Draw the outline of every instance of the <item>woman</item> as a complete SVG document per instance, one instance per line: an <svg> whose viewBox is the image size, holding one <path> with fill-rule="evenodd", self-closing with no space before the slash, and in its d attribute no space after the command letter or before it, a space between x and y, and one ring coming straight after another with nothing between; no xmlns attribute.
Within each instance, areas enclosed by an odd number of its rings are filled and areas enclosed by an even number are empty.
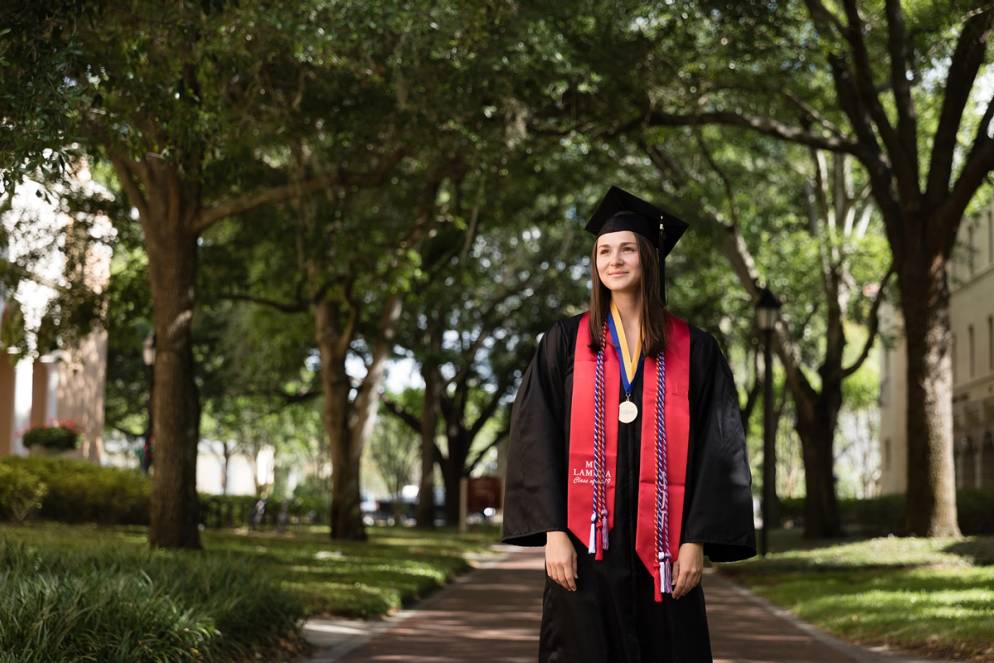
<svg viewBox="0 0 994 663"><path fill-rule="evenodd" d="M665 311L664 260L687 227L680 219L616 187L611 187L585 228L596 236L592 254L592 287L589 311L556 322L544 335L524 375L512 409L502 541L516 545L545 547L546 573L539 652L541 663L692 663L712 661L701 576L705 554L712 561L733 561L755 556L750 470L732 373L713 336Z"/></svg>

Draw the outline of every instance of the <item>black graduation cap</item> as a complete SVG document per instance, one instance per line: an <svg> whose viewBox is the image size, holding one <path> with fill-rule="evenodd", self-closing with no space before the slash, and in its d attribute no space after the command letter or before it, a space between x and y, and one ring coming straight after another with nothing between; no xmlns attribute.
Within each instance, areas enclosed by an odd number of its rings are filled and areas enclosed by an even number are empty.
<svg viewBox="0 0 994 663"><path fill-rule="evenodd" d="M630 230L648 239L659 251L660 281L662 298L665 304L665 259L688 228L688 224L671 212L648 202L616 186L612 185L599 203L585 228L595 236L610 232Z"/></svg>

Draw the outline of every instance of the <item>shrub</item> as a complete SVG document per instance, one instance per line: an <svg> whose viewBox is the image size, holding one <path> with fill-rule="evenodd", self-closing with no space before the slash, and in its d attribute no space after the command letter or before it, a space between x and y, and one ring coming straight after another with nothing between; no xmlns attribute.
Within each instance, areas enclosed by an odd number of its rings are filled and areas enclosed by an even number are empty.
<svg viewBox="0 0 994 663"><path fill-rule="evenodd" d="M216 495L200 493L199 497L200 501L200 520L207 527L227 527L250 526L259 498L249 495ZM294 497L287 500L267 499L261 526L276 526L284 504L287 503L287 512L290 522L311 524L327 522L330 511L330 502L326 503L320 498L306 498Z"/></svg>
<svg viewBox="0 0 994 663"><path fill-rule="evenodd" d="M958 520L962 533L966 535L981 534L994 534L994 488L986 488L984 489L961 489L957 493Z"/></svg>
<svg viewBox="0 0 994 663"><path fill-rule="evenodd" d="M858 530L860 534L875 536L902 533L905 498L904 494L891 494L866 499L844 498L839 500L840 515L845 528L852 530ZM958 522L963 535L994 534L994 489L962 489L957 491ZM795 526L804 526L804 498L783 498L781 502L781 514L783 522L792 521Z"/></svg>
<svg viewBox="0 0 994 663"><path fill-rule="evenodd" d="M35 477L47 486L47 492L43 497L39 514L42 518L67 522L87 522L105 524L147 524L151 489L149 479L136 470L99 466L85 460L53 457L11 457L0 460L0 465L18 469Z"/></svg>
<svg viewBox="0 0 994 663"><path fill-rule="evenodd" d="M66 451L76 449L80 441L80 432L73 422L62 422L52 426L38 426L28 429L24 434L22 439L25 446L29 448L37 446L55 451Z"/></svg>
<svg viewBox="0 0 994 663"><path fill-rule="evenodd" d="M20 523L41 507L43 498L47 491L47 487L37 476L18 467L0 465L0 519L10 519Z"/></svg>

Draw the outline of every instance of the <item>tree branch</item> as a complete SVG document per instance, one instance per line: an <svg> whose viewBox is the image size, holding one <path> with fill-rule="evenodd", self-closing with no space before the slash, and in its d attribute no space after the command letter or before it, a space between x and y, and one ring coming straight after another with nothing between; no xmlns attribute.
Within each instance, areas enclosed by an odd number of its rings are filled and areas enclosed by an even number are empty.
<svg viewBox="0 0 994 663"><path fill-rule="evenodd" d="M888 46L891 69L891 83L898 116L898 130L900 141L912 161L912 168L915 173L920 173L919 155L917 144L917 122L916 113L907 76L908 67L906 58L907 36L900 0L886 0L886 11L888 34Z"/></svg>
<svg viewBox="0 0 994 663"><path fill-rule="evenodd" d="M950 255L956 240L956 235L963 215L974 194L994 167L994 140L989 140L976 151L973 157L964 167L954 187L937 212L938 224L935 230L936 235L944 242L943 246L946 256Z"/></svg>
<svg viewBox="0 0 994 663"><path fill-rule="evenodd" d="M732 126L750 129L760 133L791 142L807 145L831 151L856 154L859 147L857 143L835 136L820 136L800 128L788 125L772 118L751 116L729 111L709 111L680 114L655 110L650 112L646 120L647 126L689 126L713 124Z"/></svg>
<svg viewBox="0 0 994 663"><path fill-rule="evenodd" d="M337 167L334 172L299 183L295 182L277 186L257 192L244 194L220 201L202 211L196 221L193 229L196 234L200 234L215 223L223 219L269 204L281 202L333 186L338 185L375 186L381 183L404 156L403 151L397 150L383 158L381 163L369 173L349 173Z"/></svg>
<svg viewBox="0 0 994 663"><path fill-rule="evenodd" d="M138 210L139 214L142 219L149 219L149 213L148 201L137 182L129 160L118 155L111 155L110 158L116 173L130 201Z"/></svg>
<svg viewBox="0 0 994 663"><path fill-rule="evenodd" d="M970 163L976 152L987 142L992 139L988 134L989 127L991 122L994 117L994 94L989 100L984 113L979 122L970 151L965 162Z"/></svg>
<svg viewBox="0 0 994 663"><path fill-rule="evenodd" d="M987 37L994 19L994 10L987 9L973 13L965 22L956 44L948 71L945 91L937 127L934 135L926 191L926 203L936 206L947 194L951 177L954 154L963 113L979 69L985 58Z"/></svg>
<svg viewBox="0 0 994 663"><path fill-rule="evenodd" d="M849 24L844 34L851 47L855 76L856 90L875 125L886 147L890 163L897 176L897 184L905 201L911 201L921 196L917 163L913 156L918 151L912 147L913 152L909 153L902 144L880 101L873 77L873 71L863 34L865 25L859 14L855 0L842 0Z"/></svg>
<svg viewBox="0 0 994 663"><path fill-rule="evenodd" d="M229 301L244 301L266 306L285 313L297 313L309 311L309 304L306 302L284 302L259 296L252 295L247 293L226 293L218 296L219 299Z"/></svg>
<svg viewBox="0 0 994 663"><path fill-rule="evenodd" d="M486 454L491 449L497 446L505 439L509 432L509 427L505 426L494 438L489 444L478 452L474 459L468 462L465 471L466 476L470 475Z"/></svg>
<svg viewBox="0 0 994 663"><path fill-rule="evenodd" d="M847 378L858 371L868 357L875 342L879 329L879 310L884 299L885 290L890 279L895 272L895 267L892 262L887 271L882 279L878 290L872 303L868 321L868 335L863 348L859 356L852 365L842 370L842 379Z"/></svg>
<svg viewBox="0 0 994 663"><path fill-rule="evenodd" d="M421 423L419 418L413 414L407 411L397 403L384 394L382 401L385 410L394 416L400 421L416 432L420 434L421 428Z"/></svg>

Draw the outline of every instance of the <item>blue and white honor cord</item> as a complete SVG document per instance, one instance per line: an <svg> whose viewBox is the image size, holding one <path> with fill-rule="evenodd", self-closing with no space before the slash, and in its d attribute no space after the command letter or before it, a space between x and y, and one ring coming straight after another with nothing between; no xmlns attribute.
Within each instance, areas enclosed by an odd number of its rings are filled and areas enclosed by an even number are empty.
<svg viewBox="0 0 994 663"><path fill-rule="evenodd" d="M657 472L656 491L656 544L662 593L672 593L672 569L669 545L668 516L667 440L663 413L665 405L665 359L663 351L658 353L656 425L656 468Z"/></svg>

